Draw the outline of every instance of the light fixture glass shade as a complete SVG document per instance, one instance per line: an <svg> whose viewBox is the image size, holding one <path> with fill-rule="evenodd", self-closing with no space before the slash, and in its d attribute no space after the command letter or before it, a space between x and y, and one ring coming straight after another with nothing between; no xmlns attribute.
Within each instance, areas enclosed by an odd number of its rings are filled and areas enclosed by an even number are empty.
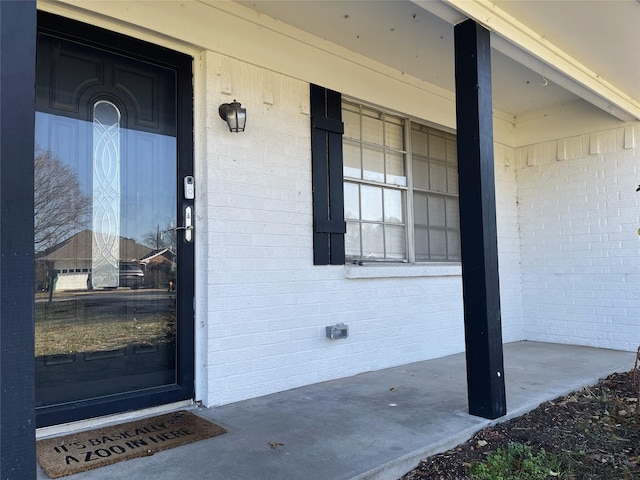
<svg viewBox="0 0 640 480"><path fill-rule="evenodd" d="M240 103L234 100L234 101L228 104L222 104L219 108L219 113L222 119L226 120L230 131L233 132L241 132L245 130L246 120L246 109L241 107Z"/></svg>

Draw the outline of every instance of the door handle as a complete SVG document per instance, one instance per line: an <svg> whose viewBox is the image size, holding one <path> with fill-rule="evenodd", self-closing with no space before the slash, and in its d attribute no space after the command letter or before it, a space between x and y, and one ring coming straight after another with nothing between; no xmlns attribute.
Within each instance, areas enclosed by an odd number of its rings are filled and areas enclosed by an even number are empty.
<svg viewBox="0 0 640 480"><path fill-rule="evenodd" d="M193 228L192 215L192 208L189 206L185 208L185 213L184 217L185 225L177 227L173 230L185 230L185 240L191 243L192 239L192 232Z"/></svg>

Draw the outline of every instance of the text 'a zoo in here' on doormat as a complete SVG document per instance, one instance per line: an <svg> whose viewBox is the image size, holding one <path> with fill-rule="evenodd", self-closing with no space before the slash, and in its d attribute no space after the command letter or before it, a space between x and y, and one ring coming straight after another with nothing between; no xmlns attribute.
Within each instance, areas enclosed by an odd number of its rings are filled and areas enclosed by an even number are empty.
<svg viewBox="0 0 640 480"><path fill-rule="evenodd" d="M44 471L52 478L58 478L133 458L152 455L157 452L226 433L225 429L190 412L185 410L92 430L75 433L64 436L39 440L36 444L37 458Z"/></svg>

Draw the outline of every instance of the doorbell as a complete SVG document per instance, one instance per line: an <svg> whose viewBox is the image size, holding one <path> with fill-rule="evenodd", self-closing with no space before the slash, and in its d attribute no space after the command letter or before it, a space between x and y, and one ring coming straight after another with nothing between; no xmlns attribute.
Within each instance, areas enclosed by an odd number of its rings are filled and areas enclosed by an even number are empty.
<svg viewBox="0 0 640 480"><path fill-rule="evenodd" d="M186 176L184 179L184 195L185 199L189 200L193 200L195 197L195 192L194 177L192 176Z"/></svg>

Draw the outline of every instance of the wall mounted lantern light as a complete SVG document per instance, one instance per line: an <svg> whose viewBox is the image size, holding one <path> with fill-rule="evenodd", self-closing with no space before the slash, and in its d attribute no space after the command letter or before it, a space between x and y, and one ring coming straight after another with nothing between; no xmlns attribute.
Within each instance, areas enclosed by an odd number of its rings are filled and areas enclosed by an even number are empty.
<svg viewBox="0 0 640 480"><path fill-rule="evenodd" d="M246 120L246 109L241 107L241 104L235 100L231 103L225 103L219 106L219 114L222 119L226 121L231 132L241 132L245 130Z"/></svg>

